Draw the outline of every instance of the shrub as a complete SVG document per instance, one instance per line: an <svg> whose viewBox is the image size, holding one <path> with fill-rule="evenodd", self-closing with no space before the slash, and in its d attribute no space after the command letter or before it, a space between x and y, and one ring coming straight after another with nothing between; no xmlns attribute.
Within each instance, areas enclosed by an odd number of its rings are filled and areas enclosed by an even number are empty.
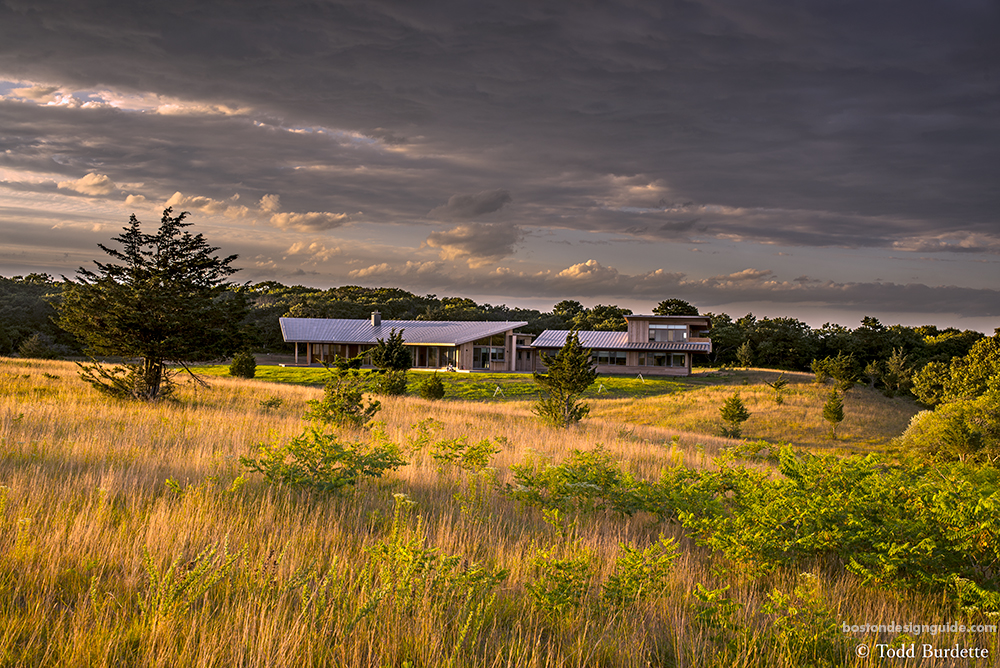
<svg viewBox="0 0 1000 668"><path fill-rule="evenodd" d="M661 535L657 542L642 550L623 544L613 572L604 587L604 598L611 603L626 604L662 594L669 586L669 574L678 555L678 550L676 542Z"/></svg>
<svg viewBox="0 0 1000 668"><path fill-rule="evenodd" d="M390 443L368 445L359 442L347 443L340 440L336 434L328 433L314 426L285 443L277 442L258 445L258 457L241 457L241 462L248 470L261 473L269 483L311 488L324 492L335 492L346 486L354 485L361 476L381 477L386 471L394 470L406 463L399 455L398 447Z"/></svg>
<svg viewBox="0 0 1000 668"><path fill-rule="evenodd" d="M997 462L1000 458L1000 392L992 391L976 399L956 401L939 406L933 411L922 411L913 417L907 429L895 442L903 448L915 452L927 460L946 461Z"/></svg>
<svg viewBox="0 0 1000 668"><path fill-rule="evenodd" d="M304 418L351 428L360 428L366 425L381 408L380 402L373 400L364 403L363 391L365 387L365 377L355 368L350 368L351 362L347 361L331 371L331 377L325 385L323 399L308 401L309 409Z"/></svg>
<svg viewBox="0 0 1000 668"><path fill-rule="evenodd" d="M510 466L517 484L507 487L507 493L520 502L543 509L572 510L579 512L588 512L611 509L623 514L631 514L635 511L631 477L622 472L616 461L600 447L590 451L573 450L569 458L561 465L549 465L539 468L531 463Z"/></svg>
<svg viewBox="0 0 1000 668"><path fill-rule="evenodd" d="M370 373L370 386L372 391L377 394L384 396L400 396L405 395L407 388L407 375L405 370L381 370Z"/></svg>
<svg viewBox="0 0 1000 668"><path fill-rule="evenodd" d="M403 328L398 332L393 328L386 339L376 338L377 344L367 352L374 366L383 370L404 371L412 367L412 357L410 351L405 345L403 337Z"/></svg>
<svg viewBox="0 0 1000 668"><path fill-rule="evenodd" d="M784 401L783 393L788 384L788 380L784 378L783 374L779 374L779 377L772 382L766 384L774 390L774 395L775 403L781 405Z"/></svg>
<svg viewBox="0 0 1000 668"><path fill-rule="evenodd" d="M249 351L244 350L235 354L229 367L229 372L230 376L244 378L254 378L257 364L254 355Z"/></svg>
<svg viewBox="0 0 1000 668"><path fill-rule="evenodd" d="M445 388L442 381L436 372L430 377L425 379L417 385L417 394L422 398L430 400L441 400L445 395Z"/></svg>
<svg viewBox="0 0 1000 668"><path fill-rule="evenodd" d="M53 345L51 337L40 333L36 333L23 341L18 347L18 353L21 357L39 359L56 359L60 357L60 354Z"/></svg>
<svg viewBox="0 0 1000 668"><path fill-rule="evenodd" d="M561 617L571 609L579 608L589 588L589 583L593 573L592 557L590 553L585 551L560 559L553 556L552 551L541 551L537 552L534 562L537 576L534 582L527 583L525 586L532 598L533 603L537 609L555 618Z"/></svg>

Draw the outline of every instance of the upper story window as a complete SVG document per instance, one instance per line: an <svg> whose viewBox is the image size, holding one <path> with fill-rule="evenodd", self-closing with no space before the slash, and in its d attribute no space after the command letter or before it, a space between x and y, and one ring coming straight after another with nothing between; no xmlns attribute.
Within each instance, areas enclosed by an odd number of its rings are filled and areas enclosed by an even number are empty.
<svg viewBox="0 0 1000 668"><path fill-rule="evenodd" d="M673 325L649 324L649 341L664 342L686 342L688 338L688 325Z"/></svg>

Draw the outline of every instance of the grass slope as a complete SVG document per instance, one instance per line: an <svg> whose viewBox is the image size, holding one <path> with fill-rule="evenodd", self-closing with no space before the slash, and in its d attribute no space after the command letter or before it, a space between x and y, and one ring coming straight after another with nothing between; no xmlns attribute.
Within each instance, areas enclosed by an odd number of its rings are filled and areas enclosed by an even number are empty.
<svg viewBox="0 0 1000 668"><path fill-rule="evenodd" d="M938 598L898 597L865 587L829 564L814 564L805 580L794 571L751 580L690 541L679 527L642 515L627 518L602 513L554 523L499 491L513 480L511 467L526 460L560 462L574 449L589 450L599 444L631 474L650 478L678 463L706 468L729 440L689 430L709 425L718 397L735 389L751 396L740 376L695 381L665 380L654 395L592 400L595 417L570 430L541 428L525 400L428 402L412 397L383 399L382 431L407 452L410 463L383 480L366 480L339 497L273 486L245 473L239 461L263 441L285 440L302 430L305 401L321 396L317 388L261 373L262 380L215 378L207 390L184 382L177 402L142 405L109 401L81 382L72 363L0 360L0 666L644 666L804 666L794 633L813 633L804 614L851 623L892 620L942 621ZM600 595L628 544L642 550L662 536L676 539L681 547L664 594L615 608ZM422 429L432 439L490 440L498 450L489 463L499 487L433 460L419 443ZM885 635L844 636L836 629L823 631L841 665L871 665L853 654L854 642L889 641ZM583 604L560 609L540 607L533 592L548 586L550 599L575 581L583 584ZM888 439L896 425L871 419L844 429L864 440ZM996 644L996 636L945 634L934 636L935 646ZM480 399L491 381L471 376L450 381ZM793 597L779 612L765 612L764 605L775 590ZM670 420L668 407L681 400L706 406ZM370 440L370 434L342 433L345 440ZM260 402L280 398L276 409ZM804 383L795 390L812 397Z"/></svg>

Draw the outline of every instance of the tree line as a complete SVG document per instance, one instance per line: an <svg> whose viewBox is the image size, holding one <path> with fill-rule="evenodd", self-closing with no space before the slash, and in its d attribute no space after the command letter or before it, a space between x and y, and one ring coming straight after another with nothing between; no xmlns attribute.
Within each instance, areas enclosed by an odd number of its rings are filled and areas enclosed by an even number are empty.
<svg viewBox="0 0 1000 668"><path fill-rule="evenodd" d="M374 310L379 310L385 319L462 321L481 320L522 320L529 323L519 331L536 334L547 329L613 331L625 331L630 309L599 304L589 309L576 300L561 300L548 312L477 302L469 298L414 294L401 288L344 286L326 290L270 281L228 287L231 295L244 298L247 308L241 325L248 346L260 352L284 352L288 347L282 339L278 322L279 317L365 318ZM751 313L735 319L727 313L709 313L713 351L709 356L698 356L702 364L765 367L792 370L810 370L814 360L850 355L860 372L873 363L886 363L895 354L903 356L914 371L932 362L948 365L953 358L965 356L984 335L977 331L923 326L883 325L876 317L866 316L855 329L829 322L816 329L793 317L758 318ZM57 325L56 309L67 283L45 274L0 278L0 355L20 353L35 357L79 355L84 351L80 340ZM698 309L677 298L663 300L654 310L654 314L697 315Z"/></svg>

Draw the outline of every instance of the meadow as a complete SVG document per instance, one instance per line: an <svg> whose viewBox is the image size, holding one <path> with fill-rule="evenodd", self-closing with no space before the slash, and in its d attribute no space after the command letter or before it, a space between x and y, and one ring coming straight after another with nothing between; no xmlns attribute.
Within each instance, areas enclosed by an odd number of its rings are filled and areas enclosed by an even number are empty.
<svg viewBox="0 0 1000 668"><path fill-rule="evenodd" d="M623 514L588 492L602 481L576 480L565 503L532 504L525 472L553 471L581 453L595 453L590 470L618 480L656 481L668 471L726 472L725 453L741 443L717 436L722 398L739 390L752 414L743 431L748 439L823 452L865 452L888 448L918 407L859 387L849 393L839 440L831 441L820 414L825 390L794 373L783 405L774 403L769 371L729 372L643 383L635 379L603 378L604 390L587 398L594 410L582 424L561 431L541 425L530 409L534 391L527 377L447 379L450 399L433 402L414 397L380 398L383 407L371 429L338 431L338 438L359 448L392 447L408 463L380 478L364 478L337 493L269 483L243 463L265 444L283 443L304 431L307 402L323 395L308 370L259 367L256 380L210 377L208 388L182 379L176 400L147 405L109 400L82 383L73 363L0 359L0 666L605 666L996 665L938 658L920 659L921 645L976 647L999 653L997 633L842 632L843 623L997 623L984 609L953 604L942 592L868 584L829 554L767 569L752 569L678 519L645 510ZM904 661L858 657L858 646L904 647L915 641L917 658ZM772 460L761 456L747 465L766 479L780 477Z"/></svg>

